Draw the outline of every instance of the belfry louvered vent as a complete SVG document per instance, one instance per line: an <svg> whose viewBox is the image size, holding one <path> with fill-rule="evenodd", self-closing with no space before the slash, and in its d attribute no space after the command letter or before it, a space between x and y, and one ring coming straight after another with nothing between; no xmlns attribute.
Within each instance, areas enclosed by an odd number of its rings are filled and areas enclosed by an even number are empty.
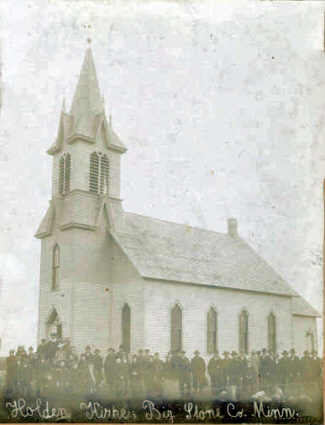
<svg viewBox="0 0 325 425"><path fill-rule="evenodd" d="M70 190L70 185L71 163L71 157L69 153L62 155L59 162L59 194L62 196L67 194Z"/></svg>
<svg viewBox="0 0 325 425"><path fill-rule="evenodd" d="M107 155L99 152L93 152L90 156L90 163L89 186L89 190L94 193L101 194L108 194L109 176L109 163Z"/></svg>

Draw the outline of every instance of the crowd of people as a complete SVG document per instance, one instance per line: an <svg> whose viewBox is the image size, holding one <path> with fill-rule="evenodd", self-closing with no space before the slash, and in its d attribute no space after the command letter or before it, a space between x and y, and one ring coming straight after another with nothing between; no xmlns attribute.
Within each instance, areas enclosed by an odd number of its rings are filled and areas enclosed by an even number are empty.
<svg viewBox="0 0 325 425"><path fill-rule="evenodd" d="M218 351L206 361L196 350L190 359L183 350L170 351L162 361L159 352L151 354L149 349L139 350L137 354L128 354L121 345L118 350L110 347L105 354L96 349L86 346L84 352L78 356L68 339L59 339L53 333L50 340L42 339L35 353L32 346L27 351L21 346L15 350L11 350L6 360L6 397L21 397L61 395L88 396L92 394L107 397L151 398L160 397L171 399L206 393L212 398L239 400L249 399L257 394L264 394L280 400L287 394L304 394L311 397L321 390L322 362L315 351L306 351L300 359L293 348L290 352L283 351L281 356L266 349L259 351L252 351L250 356L243 353L225 351L220 358Z"/></svg>

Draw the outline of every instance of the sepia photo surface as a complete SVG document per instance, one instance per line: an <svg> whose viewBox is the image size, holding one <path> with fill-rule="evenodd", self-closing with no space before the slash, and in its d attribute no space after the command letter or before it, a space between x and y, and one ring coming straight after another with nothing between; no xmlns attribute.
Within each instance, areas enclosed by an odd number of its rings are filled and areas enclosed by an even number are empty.
<svg viewBox="0 0 325 425"><path fill-rule="evenodd" d="M324 2L106 1L4 1L1 6L1 161L0 332L0 422L98 422L323 423L323 271L325 147L325 97Z"/></svg>

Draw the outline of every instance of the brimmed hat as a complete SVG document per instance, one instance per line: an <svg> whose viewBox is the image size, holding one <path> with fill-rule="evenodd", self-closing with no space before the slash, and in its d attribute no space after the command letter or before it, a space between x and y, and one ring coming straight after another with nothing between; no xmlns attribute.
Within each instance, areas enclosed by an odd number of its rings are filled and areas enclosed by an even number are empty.
<svg viewBox="0 0 325 425"><path fill-rule="evenodd" d="M15 351L16 350L12 349L8 352L11 353L15 353Z"/></svg>
<svg viewBox="0 0 325 425"><path fill-rule="evenodd" d="M144 349L145 353L149 353L150 351L150 349L145 349L145 351Z"/></svg>
<svg viewBox="0 0 325 425"><path fill-rule="evenodd" d="M224 351L223 354L224 355L229 355L229 352L228 351Z"/></svg>
<svg viewBox="0 0 325 425"><path fill-rule="evenodd" d="M306 350L302 353L305 355L309 355L309 351L307 350Z"/></svg>
<svg viewBox="0 0 325 425"><path fill-rule="evenodd" d="M293 347L290 351L290 353L296 353L296 351Z"/></svg>
<svg viewBox="0 0 325 425"><path fill-rule="evenodd" d="M284 350L282 353L282 355L288 355L289 354L287 350Z"/></svg>
<svg viewBox="0 0 325 425"><path fill-rule="evenodd" d="M183 350L180 351L181 354L185 354L187 352Z"/></svg>
<svg viewBox="0 0 325 425"><path fill-rule="evenodd" d="M29 351L33 350L33 347L31 345L28 349Z"/></svg>
<svg viewBox="0 0 325 425"><path fill-rule="evenodd" d="M95 349L94 351L95 355L96 353L100 353L100 350L99 349Z"/></svg>
<svg viewBox="0 0 325 425"><path fill-rule="evenodd" d="M88 344L85 348L85 350L89 350L87 351L91 350L91 348Z"/></svg>
<svg viewBox="0 0 325 425"><path fill-rule="evenodd" d="M199 354L201 353L197 350L195 350L194 353L194 355Z"/></svg>
<svg viewBox="0 0 325 425"><path fill-rule="evenodd" d="M115 352L115 349L111 347L108 349L108 352Z"/></svg>
<svg viewBox="0 0 325 425"><path fill-rule="evenodd" d="M312 354L316 354L317 356L317 351L316 350L312 350L311 353Z"/></svg>
<svg viewBox="0 0 325 425"><path fill-rule="evenodd" d="M252 349L251 354L256 354L256 352L257 351L253 350Z"/></svg>
<svg viewBox="0 0 325 425"><path fill-rule="evenodd" d="M262 351L264 353L268 351L266 348L263 348Z"/></svg>
<svg viewBox="0 0 325 425"><path fill-rule="evenodd" d="M231 356L237 355L237 352L233 350L231 353Z"/></svg>

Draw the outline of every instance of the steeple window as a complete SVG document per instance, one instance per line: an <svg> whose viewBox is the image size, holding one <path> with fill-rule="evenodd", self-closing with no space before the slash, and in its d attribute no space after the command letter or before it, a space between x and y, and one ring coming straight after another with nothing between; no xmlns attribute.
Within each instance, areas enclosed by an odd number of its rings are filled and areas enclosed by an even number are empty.
<svg viewBox="0 0 325 425"><path fill-rule="evenodd" d="M70 190L70 185L71 163L71 157L69 153L66 153L61 156L59 163L59 194L62 196L66 195Z"/></svg>
<svg viewBox="0 0 325 425"><path fill-rule="evenodd" d="M90 163L89 186L89 190L94 193L101 194L108 194L109 178L109 163L107 155L99 152L93 152L90 156Z"/></svg>

